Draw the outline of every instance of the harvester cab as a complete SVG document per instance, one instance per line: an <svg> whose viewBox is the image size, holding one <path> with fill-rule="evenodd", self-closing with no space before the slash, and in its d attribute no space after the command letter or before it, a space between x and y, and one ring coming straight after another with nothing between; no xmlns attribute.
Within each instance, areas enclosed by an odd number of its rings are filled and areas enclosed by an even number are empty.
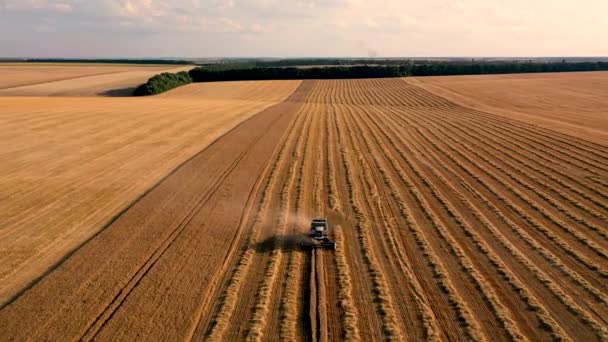
<svg viewBox="0 0 608 342"><path fill-rule="evenodd" d="M323 238L327 237L328 233L327 232L327 220L325 219L313 219L311 223L310 232L310 236L314 238L316 240L323 240Z"/></svg>
<svg viewBox="0 0 608 342"><path fill-rule="evenodd" d="M335 242L329 238L329 228L328 224L327 219L323 218L316 218L311 221L310 229L309 234L309 239L302 244L302 248L308 249L321 248L331 250L335 250Z"/></svg>

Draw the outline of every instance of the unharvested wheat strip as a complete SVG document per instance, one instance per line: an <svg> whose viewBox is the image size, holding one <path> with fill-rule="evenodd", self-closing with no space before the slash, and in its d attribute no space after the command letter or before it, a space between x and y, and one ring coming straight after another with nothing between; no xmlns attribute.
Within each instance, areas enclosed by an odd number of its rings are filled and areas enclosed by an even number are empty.
<svg viewBox="0 0 608 342"><path fill-rule="evenodd" d="M592 242L586 239L579 234L563 224L561 221L557 220L551 215L543 211L534 203L525 196L519 191L508 186L502 179L502 178L486 170L484 173L505 187L518 198L526 203L542 216L546 219L557 225L578 240L581 244L585 245L595 252L597 255L601 256L605 253L597 246ZM468 163L471 163L482 170L486 169L482 165L471 160L462 152L453 148L450 145L449 148L457 154L466 159ZM467 151L474 155L478 153L466 145L462 145L457 141L447 134L446 138L451 140L453 144L460 145ZM540 229L547 234L550 234L547 229L539 225L535 224L535 227ZM529 215L525 215L527 221L534 220ZM524 213L520 208L517 212ZM442 139L436 136L435 136L435 139ZM434 134L430 130L429 134ZM599 268L593 267L597 270Z"/></svg>
<svg viewBox="0 0 608 342"><path fill-rule="evenodd" d="M490 164L495 168L504 172L507 176L520 185L534 193L538 196L546 201L556 208L558 212L562 213L570 220L570 223L566 222L564 223L576 226L577 224L581 224L604 237L602 240L605 241L607 236L603 229L571 212L555 199L537 189L524 180L516 176L516 174L521 174L530 179L533 179L537 185L544 186L538 179L527 174L524 170L524 168L514 167L506 163L505 161L512 158L516 158L507 154L508 159L500 158L496 158L500 163L510 168L510 170L505 170L502 166L495 164ZM492 151L488 151L488 149L471 140L471 135L458 128L454 127L454 129L459 133L459 136L467 136L466 140L470 145L475 147L480 151L485 151L488 159L499 154L504 154L505 147L500 149L496 148ZM528 165L529 164L516 159L524 165ZM449 128L450 134L455 134ZM545 209L551 209L551 207L545 207Z"/></svg>
<svg viewBox="0 0 608 342"><path fill-rule="evenodd" d="M402 253L402 248L397 247L398 243L395 238L394 234L396 229L393 224L392 213L387 213L386 203L381 200L387 197L382 186L384 182L372 172L369 166L372 163L368 160L363 166L364 175L370 190L370 195L366 201L368 206L374 214L376 221L386 228L384 232L375 235L386 237L380 242L375 243L383 243L379 248L380 251L384 251L386 261L382 262L395 268L387 272L389 277L398 274L404 276L408 279L408 287L404 288L400 286L396 288L390 289L394 298L400 297L402 300L413 301L412 306L417 308L416 317L410 317L407 324L403 322L407 327L411 326L415 328L416 325L420 324L427 339L432 339L437 337L436 333L437 329L434 316L428 309L427 303L423 302L420 296L421 292L416 292L416 286L410 277L411 275L408 270L408 265ZM364 143L368 151L371 150L360 127L354 123L351 118L348 122L352 131L357 136L364 137ZM408 338L413 338L418 333L411 329L406 329L406 331L411 331ZM349 117L354 117L356 111L349 111ZM365 156L369 155L374 156L373 153L364 152L361 155ZM391 280L389 284L394 284L396 280ZM375 184L369 182L375 179ZM415 322L418 318L421 322L419 323ZM407 315L402 315L405 320ZM392 254L385 254L390 251ZM360 151L357 146L356 151ZM405 303L409 308L409 304Z"/></svg>
<svg viewBox="0 0 608 342"><path fill-rule="evenodd" d="M104 187L101 191L94 193L86 194L81 191L77 190L89 187L89 186L96 187L100 184L96 181L92 181L83 183L74 182L74 187L67 187L63 190L66 190L70 193L69 196L75 195L76 199L72 198L72 200L68 201L70 205L74 205L82 201L86 202L88 204L93 203L88 199L96 199L104 201L98 204L94 209L96 213L100 213L100 216L91 217L96 221L92 223L89 221L79 220L78 227L88 227L94 224L94 227L99 225L104 221L102 217L103 213L102 209L107 208L111 208L109 212L115 212L116 207L120 208L122 202L119 203L111 201L112 196L108 196L108 189L116 189L114 186L115 184L123 188L125 188L123 184L122 187L120 182L114 182L114 179L122 180L124 183L124 176L125 172L116 174L119 177L112 177L112 183L107 183L108 187ZM55 204L65 202L60 199L54 201L53 204L48 206L48 215L51 215L47 221L49 228L54 228L50 225L55 224L58 228L66 226L63 222L67 222L72 216L68 215L64 215L54 216L50 214L56 213L60 213L65 210L70 209L63 206L59 206ZM103 164L107 158L101 158L97 157L97 158L92 159L85 164L82 164L77 170L89 169L89 164L92 171L100 171L96 166L96 164L99 165ZM71 170L61 177L75 176L78 177L83 174L81 173L75 172ZM41 222L47 218L47 216L42 216L39 209L36 222ZM69 246L69 244L65 242L65 239L62 239L61 243L54 245L60 247L63 251L65 246ZM46 247L38 249L41 252L48 251L54 246L46 246ZM137 165L132 165L135 163L129 162L124 168L128 168L132 166L137 167ZM55 235L49 230L51 229L46 229L47 235ZM128 158L127 153L122 153L122 149L119 153L113 155L118 155L123 154ZM32 192L32 194L40 193L42 187L38 187L38 192ZM177 151L181 152L177 154L183 157L184 152L180 150ZM48 170L49 164L53 165L57 165L57 163L49 163L44 165L46 165ZM81 231L86 234L90 233L89 229ZM111 163L106 163L106 165L117 165L113 162L109 162ZM59 194L65 193L65 191L55 192ZM110 173L104 171L104 174L109 175ZM141 187L141 185L134 185L134 187ZM131 190L128 190L127 196L130 194ZM75 241L78 241L79 237L74 236L76 237ZM180 122L183 120L175 120L175 122ZM18 224L21 226L25 226L27 224ZM154 160L150 158L147 162ZM113 203L108 203L108 199ZM94 177L90 179L99 179ZM115 193L116 193L116 190L111 190ZM93 151L100 150L97 148ZM104 120L105 123L109 120ZM167 163L162 164L167 166ZM125 201L129 198L125 198L124 201ZM15 194L20 196L22 194ZM67 233L71 233L68 230ZM174 162L172 161L169 165ZM192 148L190 150L194 151ZM94 172L89 173L93 174ZM163 156L159 154L162 157Z"/></svg>
<svg viewBox="0 0 608 342"><path fill-rule="evenodd" d="M284 257L284 252L279 249L274 249L271 253L270 260L267 265L263 280L256 294L257 300L254 307L252 317L250 320L251 325L247 334L246 340L251 341L259 341L264 338L267 324L267 316L269 316L271 296L277 283ZM298 161L305 158L305 156L300 156L300 151L305 151L308 144L309 135L312 120L305 119L305 127L296 144L294 151L296 157L292 158L291 165L288 172L288 180L285 184L281 192L280 205L280 217L275 230L278 236L284 236L289 224L290 204L292 199L291 193L294 189L296 172L295 171ZM285 242L279 242L281 245Z"/></svg>
<svg viewBox="0 0 608 342"><path fill-rule="evenodd" d="M379 271L377 263L370 249L367 233L368 227L364 214L358 201L359 193L354 179L353 170L353 163L345 152L343 147L340 151L341 159L345 172L351 206L358 223L356 229L359 246L363 259L367 266L369 274L371 278L374 298L377 302L377 310L384 313L381 316L385 337L390 338L396 338L393 321L387 315L394 316L395 314L386 292L386 285L383 281L383 277ZM338 136L339 141L345 141L344 136L350 136L346 134L343 135L339 129ZM336 128L340 126L336 121ZM351 140L349 146L353 146ZM335 117L337 121L337 114Z"/></svg>
<svg viewBox="0 0 608 342"><path fill-rule="evenodd" d="M450 246L454 249L455 253L461 257L463 267L469 270L471 276L477 285L482 291L484 296L489 303L500 322L509 334L511 339L516 340L525 340L524 336L518 328L511 314L500 300L494 290L489 286L487 281L482 274L473 265L470 259L465 255L464 251L460 248L455 240L446 229L444 236L450 240ZM384 151L388 151L388 148L376 137L376 142L380 148L382 146ZM388 140L394 145L395 141Z"/></svg>
<svg viewBox="0 0 608 342"><path fill-rule="evenodd" d="M557 174L565 178L570 182L584 188L584 190L576 189L560 180L556 181L562 186L565 186L570 190L575 192L584 198L603 208L608 214L608 205L604 202L608 197L604 192L581 181L576 179L559 169L562 167L562 163L557 163L543 154L538 152L534 147L523 143L515 137L511 137L508 143L513 144L521 150L528 154L532 154L535 158L530 161L537 164L541 167L546 168L552 172ZM488 134L496 138L496 133L492 133L493 131L486 128L482 127L480 123L470 121L469 124L473 125ZM591 192L604 198L600 200L589 197ZM547 174L552 180L556 180L551 174ZM544 161L543 163L539 163L536 159L537 158ZM550 165L555 165L555 167L551 167Z"/></svg>
<svg viewBox="0 0 608 342"><path fill-rule="evenodd" d="M9 129L23 130L25 128L32 131L40 132L50 128L59 126L64 127L66 126L81 127L77 124L88 122L94 119L99 114L98 111L92 111L89 113L82 114L77 108L61 108L49 114L42 112L33 111L28 113L24 118L19 117L12 119L3 120L3 124L6 124ZM6 133L10 134L10 131Z"/></svg>
<svg viewBox="0 0 608 342"><path fill-rule="evenodd" d="M73 190L67 192L62 196L52 203L61 203L65 198L73 198L74 194L79 191L78 188L88 188L88 184L94 182L94 179L90 179L84 183L78 183L79 185L72 188ZM63 227L68 226L71 219L69 216L64 216L57 218L66 222L64 223L59 221L55 222L51 225L50 221L46 224L53 226ZM48 206L44 209L38 210L38 215L42 216L46 213L51 214L58 209L54 204ZM106 188L102 189L97 193L93 193L86 195L92 198L101 198L103 193L109 188L111 189L113 185L109 184ZM71 201L63 201L64 202L69 204L72 208L81 204L79 202ZM78 163L82 167L86 167L87 163L84 161L79 161ZM45 249L54 248L51 244ZM108 173L112 172L113 170L108 169ZM76 227L72 230L76 231L78 227ZM112 203L108 203L108 205L113 205ZM14 217L13 219L18 219L18 217ZM98 212L101 208L97 208ZM108 165L112 165L109 162ZM64 231L68 233L70 231ZM163 132L162 134L167 134Z"/></svg>
<svg viewBox="0 0 608 342"><path fill-rule="evenodd" d="M245 250L240 258L227 287L221 301L220 308L212 321L212 326L206 336L206 340L213 341L221 341L224 333L227 329L236 306L240 292L254 256L255 251L251 246L256 240L261 229L255 227L263 221L264 216L268 211L273 196L271 189L277 186L278 179L277 175L282 172L282 168L286 168L287 164L281 161L286 158L288 148L294 140L298 138L302 131L298 128L304 121L303 117L297 117L292 123L287 131L288 133L276 156L271 159L276 161L268 172L268 180L265 186L261 192L260 208L252 223L252 234L245 246Z"/></svg>
<svg viewBox="0 0 608 342"><path fill-rule="evenodd" d="M520 227L508 218L503 215L488 199L475 189L475 185L465 187L482 203L487 206L492 213L497 216L528 245L534 250L539 252L547 261L556 266L572 279L576 283L582 286L594 297L604 302L608 302L608 298L588 282L575 271L565 265L551 252L546 249ZM467 184L467 181L465 180L452 169L452 167L437 157L435 151L425 148L425 150L420 152L433 157L439 165L444 165L445 169L449 171L451 175L457 178L461 184ZM500 231L491 224L486 216L482 214L480 208L467 200L466 204L470 206L470 210L480 219L484 221L484 226L491 228L493 233ZM427 167L436 170L431 164L427 164ZM436 146L434 150L439 150Z"/></svg>
<svg viewBox="0 0 608 342"><path fill-rule="evenodd" d="M548 312L540 303L535 297L528 293L525 286L515 277L510 277L513 286L516 291L528 305L538 312L537 316L542 323L552 331L554 337L563 339L568 337L565 333L553 319L548 313ZM406 180L402 176L402 180ZM505 272L504 270L501 272Z"/></svg>
<svg viewBox="0 0 608 342"><path fill-rule="evenodd" d="M69 190L72 191L76 191L75 187L74 190ZM50 206L48 207L52 209L52 207ZM88 182L93 182L91 180ZM51 245L50 247L52 247ZM40 212L39 211L39 213L40 213ZM42 214L41 213L41 215L42 215ZM65 219L65 218L64 217L64 219ZM47 247L47 249L48 249L48 248Z"/></svg>

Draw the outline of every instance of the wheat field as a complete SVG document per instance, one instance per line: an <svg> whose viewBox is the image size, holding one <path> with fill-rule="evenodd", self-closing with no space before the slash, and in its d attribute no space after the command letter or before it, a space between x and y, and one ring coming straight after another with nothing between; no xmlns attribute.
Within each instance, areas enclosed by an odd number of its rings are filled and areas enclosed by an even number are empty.
<svg viewBox="0 0 608 342"><path fill-rule="evenodd" d="M0 309L0 325L9 338L19 340L90 340L177 339L215 341L316 340L320 341L419 340L607 341L608 337L608 154L604 113L608 108L596 88L606 89L607 73L578 73L565 75L543 75L541 82L529 76L492 76L482 82L476 78L414 79L308 80L300 82L246 82L191 85L151 99L119 101L129 112L108 108L104 98L86 103L105 117L116 110L117 115L100 123L67 102L52 115L40 108L46 98L26 103L10 98L12 111L1 112L5 136L24 140L2 151L2 193L14 192L0 212L14 214L3 222L17 222L1 233L13 237L11 245L45 241L42 230L65 231L65 221L88 222L72 229L71 244L103 225L102 215L129 208L28 290ZM302 251L298 245L313 217L328 217L337 250ZM251 118L227 132L225 119L230 116ZM39 194L61 193L53 203L41 204ZM62 243L59 239L46 240L45 252ZM129 207L128 203L162 178L158 184ZM527 85L555 82L555 90ZM538 100L566 95L563 103ZM595 133L587 138L580 132L592 126ZM147 186L132 188L146 174ZM567 92L568 83L578 84L578 92ZM64 198L86 198L79 205ZM6 261L19 260L17 254L4 256ZM14 280L23 270L5 277ZM211 131L218 139L209 145ZM204 126L213 117L219 123ZM43 135L51 127L62 127ZM181 166L166 176L180 162Z"/></svg>
<svg viewBox="0 0 608 342"><path fill-rule="evenodd" d="M4 302L20 288L39 275L106 224L116 215L172 170L239 123L290 94L300 82L265 82L268 98L261 94L250 98L251 85L234 83L231 88L232 97L212 90L214 85L206 86L209 94L201 93L197 84L180 90L179 99L169 94L162 98L1 97L0 116L0 192L5 199L0 205L0 302ZM196 95L188 97L183 91L191 92Z"/></svg>

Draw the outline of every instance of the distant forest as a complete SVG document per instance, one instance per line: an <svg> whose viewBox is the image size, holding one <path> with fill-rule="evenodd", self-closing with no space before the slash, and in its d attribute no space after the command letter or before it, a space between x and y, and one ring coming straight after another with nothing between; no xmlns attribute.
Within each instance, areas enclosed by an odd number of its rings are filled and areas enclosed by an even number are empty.
<svg viewBox="0 0 608 342"><path fill-rule="evenodd" d="M186 77L183 72L179 77L172 77L165 73L163 77L153 78L145 84L138 88L135 95L153 95L192 82L204 82L250 80L324 79L386 78L391 77L424 76L498 74L556 72L593 71L608 70L608 62L507 62L441 62L437 61L424 64L378 65L329 66L325 67L314 66L310 67L251 67L246 63L224 64L200 66L189 71Z"/></svg>
<svg viewBox="0 0 608 342"><path fill-rule="evenodd" d="M472 63L436 62L423 64L389 65L371 65L337 66L298 68L294 67L266 67L215 69L206 66L195 68L189 72L194 82L242 80L295 79L361 78L420 76L463 75L522 73L555 72L608 70L608 62L588 62L572 63L568 62L550 63L534 63L530 62L524 63L498 63L494 62Z"/></svg>
<svg viewBox="0 0 608 342"><path fill-rule="evenodd" d="M85 63L108 64L131 64L154 65L185 65L194 64L190 61L182 60L154 59L21 59L23 60L15 59L7 59L1 61L6 62L15 62L38 63Z"/></svg>

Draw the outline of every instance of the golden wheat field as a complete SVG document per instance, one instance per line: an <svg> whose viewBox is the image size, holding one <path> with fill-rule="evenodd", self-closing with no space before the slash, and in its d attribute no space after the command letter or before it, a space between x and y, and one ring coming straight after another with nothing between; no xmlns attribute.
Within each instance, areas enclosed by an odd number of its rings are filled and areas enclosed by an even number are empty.
<svg viewBox="0 0 608 342"><path fill-rule="evenodd" d="M170 72L187 71L193 66L160 66L105 64L96 65L86 64L18 63L0 63L0 96L130 96L135 87L145 82L154 75L163 72Z"/></svg>
<svg viewBox="0 0 608 342"><path fill-rule="evenodd" d="M247 97L252 91L252 84L232 84L231 92L235 99L210 92L201 94L197 84L180 89L180 98L174 100L169 92L165 98L136 98L0 97L0 160L0 189L3 199L0 203L0 302L4 302L21 288L106 224L116 215L176 167L243 120L289 95L300 82L265 82L262 87L268 91L269 96ZM198 95L188 98L187 91Z"/></svg>
<svg viewBox="0 0 608 342"><path fill-rule="evenodd" d="M153 98L1 98L0 243L4 304L0 309L0 332L10 340L311 340L315 341L426 340L602 341L608 339L608 106L601 94L608 92L608 73L525 75L466 77L209 83L190 85ZM337 249L305 251L298 246L313 217L327 217Z"/></svg>
<svg viewBox="0 0 608 342"><path fill-rule="evenodd" d="M440 77L417 78L418 84L425 88L462 105L538 125L563 133L604 144L608 141L606 130L608 126L608 98L605 93L608 86L608 72L575 73L499 75Z"/></svg>

